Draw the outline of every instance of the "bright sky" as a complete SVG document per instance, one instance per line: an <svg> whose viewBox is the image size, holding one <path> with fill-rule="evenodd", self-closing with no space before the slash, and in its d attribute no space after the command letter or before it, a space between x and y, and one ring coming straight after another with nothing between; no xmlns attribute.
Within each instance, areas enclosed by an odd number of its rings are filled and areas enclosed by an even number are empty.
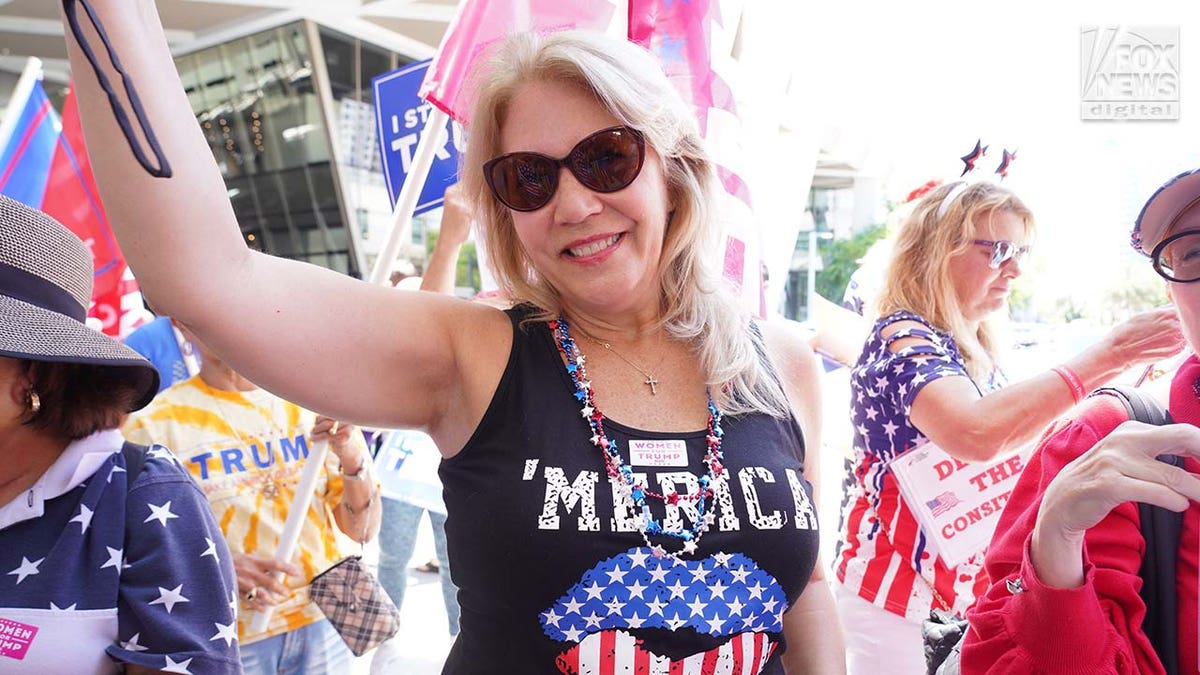
<svg viewBox="0 0 1200 675"><path fill-rule="evenodd" d="M801 123L824 129L825 139L836 138L838 151L859 162L866 173L888 178L889 194L899 196L933 176L956 176L962 165L957 158L969 151L978 137L992 147L986 162L990 172L1000 160L1001 148L1015 149L1019 155L1007 182L1032 208L1041 228L1036 250L1038 282L1084 295L1096 287L1097 277L1133 255L1127 244L1129 228L1142 203L1160 183L1184 169L1200 167L1200 4L1162 1L1065 3L1018 0L1002 3L786 2L771 8L789 16L781 21L790 36L780 49L795 50L796 76L809 83L810 97L802 100ZM1181 45L1173 54L1178 66L1181 111L1178 121L1081 121L1081 27L1082 26L1178 26Z"/></svg>

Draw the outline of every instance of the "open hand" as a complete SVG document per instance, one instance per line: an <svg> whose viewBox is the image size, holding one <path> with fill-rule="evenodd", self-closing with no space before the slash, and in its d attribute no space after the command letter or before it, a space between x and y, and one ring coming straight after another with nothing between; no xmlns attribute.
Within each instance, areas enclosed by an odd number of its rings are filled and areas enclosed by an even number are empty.
<svg viewBox="0 0 1200 675"><path fill-rule="evenodd" d="M1112 352L1121 358L1126 367L1158 361L1179 353L1186 345L1178 315L1174 307L1164 307L1139 313L1114 327L1109 335Z"/></svg>

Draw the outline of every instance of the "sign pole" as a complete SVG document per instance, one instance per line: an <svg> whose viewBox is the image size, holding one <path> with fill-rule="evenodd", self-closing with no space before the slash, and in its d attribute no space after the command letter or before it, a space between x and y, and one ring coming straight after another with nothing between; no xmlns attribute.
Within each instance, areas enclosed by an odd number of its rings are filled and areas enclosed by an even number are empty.
<svg viewBox="0 0 1200 675"><path fill-rule="evenodd" d="M391 266L398 254L402 243L401 238L412 222L413 212L437 152L446 142L446 129L449 116L437 107L433 107L415 151L412 165L405 180L393 211L392 225L384 247L377 259L369 277L369 282L376 285L382 285L387 282Z"/></svg>
<svg viewBox="0 0 1200 675"><path fill-rule="evenodd" d="M288 515L281 533L279 546L274 557L279 562L289 562L294 555L302 527L312 501L317 481L324 467L328 442L324 440L314 443L306 460L294 498L289 507ZM268 605L263 610L256 612L250 624L248 634L256 634L265 631L274 610L274 605ZM284 575L278 572L277 580L282 580Z"/></svg>

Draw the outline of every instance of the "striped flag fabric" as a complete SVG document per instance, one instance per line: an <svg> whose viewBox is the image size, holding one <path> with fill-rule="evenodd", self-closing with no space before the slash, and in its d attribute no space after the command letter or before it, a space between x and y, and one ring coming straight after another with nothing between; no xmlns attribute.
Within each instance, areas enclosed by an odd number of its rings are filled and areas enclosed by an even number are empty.
<svg viewBox="0 0 1200 675"><path fill-rule="evenodd" d="M637 638L627 632L617 630L591 634L557 658L556 664L563 675L614 675L633 672L638 675L758 675L777 646L763 633L740 633L716 648L678 660L674 660L642 649Z"/></svg>
<svg viewBox="0 0 1200 675"><path fill-rule="evenodd" d="M39 77L34 76L32 86L18 87L16 95L7 108L3 128L12 130L0 142L0 193L45 212L71 230L88 246L93 255L93 302L89 312L89 322L110 336L121 337L141 323L145 315L136 283L131 276L104 211L86 152L73 87L66 95L61 118L54 108Z"/></svg>
<svg viewBox="0 0 1200 675"><path fill-rule="evenodd" d="M649 547L638 547L597 563L551 606L539 615L545 635L564 644L555 664L563 675L604 675L624 673L651 675L758 675L777 647L772 635L782 632L787 605L785 592L776 579L743 554L716 553L708 557L686 561L655 557ZM642 630L664 630L707 637L690 654L671 657L645 649L636 636Z"/></svg>
<svg viewBox="0 0 1200 675"><path fill-rule="evenodd" d="M15 116L16 121L8 140L0 150L0 194L39 209L46 194L47 181L61 135L61 122L46 93L40 79L31 87L24 101L14 99L10 102L6 116Z"/></svg>

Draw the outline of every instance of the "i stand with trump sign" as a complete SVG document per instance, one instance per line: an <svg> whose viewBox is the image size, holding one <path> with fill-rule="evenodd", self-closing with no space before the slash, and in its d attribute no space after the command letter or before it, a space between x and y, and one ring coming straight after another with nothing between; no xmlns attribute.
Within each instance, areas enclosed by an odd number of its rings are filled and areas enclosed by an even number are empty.
<svg viewBox="0 0 1200 675"><path fill-rule="evenodd" d="M987 547L1000 515L1027 460L1034 450L1032 445L998 459L983 463L967 463L956 459L932 443L926 441L891 462L890 466L905 501L918 520L931 548L935 550L946 566L953 568Z"/></svg>
<svg viewBox="0 0 1200 675"><path fill-rule="evenodd" d="M421 177L420 191L413 210L414 216L442 206L444 191L457 181L459 154L462 148L462 132L458 125L442 116L433 115L433 106L417 94L430 65L430 61L421 61L376 77L372 81L375 103L377 131L384 175L393 208L399 199L402 187L414 169L418 142L430 119L445 126L445 133L435 147L433 160L428 168L428 174Z"/></svg>

